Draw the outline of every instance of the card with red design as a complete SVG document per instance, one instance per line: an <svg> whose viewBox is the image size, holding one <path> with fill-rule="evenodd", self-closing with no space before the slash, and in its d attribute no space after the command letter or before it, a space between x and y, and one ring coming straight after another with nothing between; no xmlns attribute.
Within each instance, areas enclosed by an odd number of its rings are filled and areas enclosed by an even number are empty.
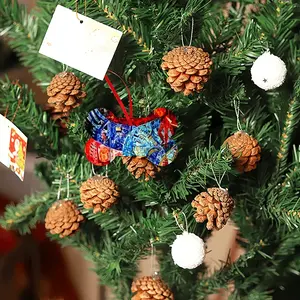
<svg viewBox="0 0 300 300"><path fill-rule="evenodd" d="M24 179L25 168L27 145L27 137L10 121L6 118L0 114L0 141L1 139L0 148L0 162L10 169L23 181Z"/></svg>

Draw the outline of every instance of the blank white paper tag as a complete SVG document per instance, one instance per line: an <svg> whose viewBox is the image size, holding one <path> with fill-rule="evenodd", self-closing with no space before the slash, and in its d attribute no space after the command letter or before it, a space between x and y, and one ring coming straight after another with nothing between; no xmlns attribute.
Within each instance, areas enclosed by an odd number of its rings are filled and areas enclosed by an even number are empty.
<svg viewBox="0 0 300 300"><path fill-rule="evenodd" d="M56 8L40 49L40 53L96 78L103 80L117 47L122 35L122 32L80 14L78 14L79 21L75 12L60 5L59 4ZM84 21L81 24L80 20Z"/></svg>
<svg viewBox="0 0 300 300"><path fill-rule="evenodd" d="M0 141L1 139L0 148L0 162L4 164L8 168L12 170L22 181L24 180L25 164L26 159L27 141L27 137L10 121L2 115L0 115Z"/></svg>

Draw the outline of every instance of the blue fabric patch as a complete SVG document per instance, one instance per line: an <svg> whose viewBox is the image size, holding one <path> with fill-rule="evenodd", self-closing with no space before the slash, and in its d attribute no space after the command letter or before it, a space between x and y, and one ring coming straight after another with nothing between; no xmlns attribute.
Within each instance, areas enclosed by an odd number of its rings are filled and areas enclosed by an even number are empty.
<svg viewBox="0 0 300 300"><path fill-rule="evenodd" d="M129 126L131 125L117 123L107 119L106 115L107 111L102 109L93 109L88 116L87 121L92 127L91 131L90 131L92 138L106 146L116 150L122 151L124 156L134 156L147 157L149 161L156 165L161 165L161 166L170 164L176 157L178 150L174 140L170 139L171 135L170 133L168 142L165 146L158 132L161 122L159 118L138 126Z"/></svg>

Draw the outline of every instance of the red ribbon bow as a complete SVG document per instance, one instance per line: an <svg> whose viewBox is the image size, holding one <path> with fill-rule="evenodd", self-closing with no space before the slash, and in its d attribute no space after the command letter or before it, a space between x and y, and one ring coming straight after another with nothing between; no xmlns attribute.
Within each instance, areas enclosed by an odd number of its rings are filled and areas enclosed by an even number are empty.
<svg viewBox="0 0 300 300"><path fill-rule="evenodd" d="M157 118L161 118L161 123L159 128L158 133L164 144L168 144L169 134L173 135L176 127L178 127L177 123L176 118L172 112L165 108L159 108L155 109L153 113L146 117L138 118L133 118L133 104L131 94L129 89L125 82L119 75L109 69L108 71L118 77L123 83L126 89L128 94L129 106L129 113L126 109L122 100L116 90L113 84L110 80L106 74L104 78L120 106L125 118L119 118L111 114L107 117L111 120L118 123L138 126L153 120Z"/></svg>

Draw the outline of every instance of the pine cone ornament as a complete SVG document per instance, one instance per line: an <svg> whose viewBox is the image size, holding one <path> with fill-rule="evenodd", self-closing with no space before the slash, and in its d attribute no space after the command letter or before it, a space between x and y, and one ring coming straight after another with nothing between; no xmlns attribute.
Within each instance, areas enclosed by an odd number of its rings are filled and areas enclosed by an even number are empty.
<svg viewBox="0 0 300 300"><path fill-rule="evenodd" d="M81 202L83 203L84 207L88 209L93 208L93 212L96 213L100 212L105 213L107 209L109 209L112 205L116 203L120 195L119 192L118 187L113 180L103 176L95 176L90 178L86 181L82 183L80 190L81 198Z"/></svg>
<svg viewBox="0 0 300 300"><path fill-rule="evenodd" d="M78 230L80 223L85 219L81 213L77 208L73 201L69 200L61 200L54 203L49 209L46 215L45 224L46 229L50 231L51 234L58 234L62 238L70 235Z"/></svg>
<svg viewBox="0 0 300 300"><path fill-rule="evenodd" d="M203 89L205 83L208 81L211 70L210 68L212 64L209 54L202 49L191 46L182 46L174 49L167 53L163 58L162 69L168 71L168 76L167 81L175 92L182 92L186 96L192 94L194 91L199 92Z"/></svg>
<svg viewBox="0 0 300 300"><path fill-rule="evenodd" d="M143 157L127 157L123 156L122 159L123 164L125 164L129 172L137 179L142 178L140 177L144 176L145 181L149 181L151 177L155 179L156 173L160 172L161 169L157 166L150 162L147 158Z"/></svg>
<svg viewBox="0 0 300 300"><path fill-rule="evenodd" d="M238 131L231 136L226 139L223 145L228 147L235 161L236 168L240 172L248 172L256 168L257 164L260 160L261 147L259 145L257 140L243 131Z"/></svg>
<svg viewBox="0 0 300 300"><path fill-rule="evenodd" d="M131 290L134 295L131 300L151 299L174 300L174 297L172 292L164 282L158 277L157 277L146 276L141 278L134 281L133 281L132 285Z"/></svg>
<svg viewBox="0 0 300 300"><path fill-rule="evenodd" d="M76 76L72 73L68 72L62 72L54 76L50 84L47 88L47 95L49 96L48 103L46 108L51 114L52 120L58 120L61 126L64 127L65 122L68 118L70 114L71 110L77 107L82 103L82 99L86 97L86 93L81 90L84 86Z"/></svg>
<svg viewBox="0 0 300 300"><path fill-rule="evenodd" d="M192 207L196 208L197 212L193 215L196 221L202 223L207 220L208 221L206 226L208 230L212 230L214 228L218 230L222 228L227 222L229 218L234 207L234 200L230 196L226 190L218 188L208 188L207 192L203 192L196 196L192 203Z"/></svg>

